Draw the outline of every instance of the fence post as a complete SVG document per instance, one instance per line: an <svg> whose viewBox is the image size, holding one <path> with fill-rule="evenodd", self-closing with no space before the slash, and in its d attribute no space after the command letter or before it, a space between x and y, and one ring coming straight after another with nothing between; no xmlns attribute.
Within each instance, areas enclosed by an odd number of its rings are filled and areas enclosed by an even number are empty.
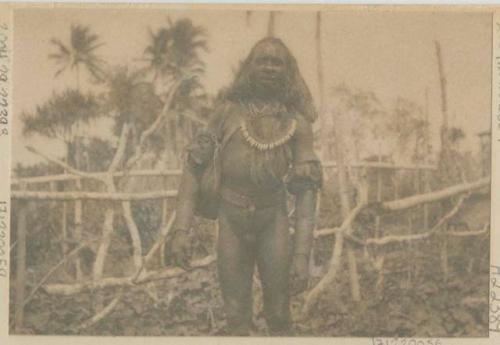
<svg viewBox="0 0 500 345"><path fill-rule="evenodd" d="M442 225L446 227L444 228L442 232L441 252L440 253L441 259L441 263L443 274L443 279L445 283L447 282L448 278L449 271L448 256L448 237L447 232L446 225Z"/></svg>
<svg viewBox="0 0 500 345"><path fill-rule="evenodd" d="M377 278L375 289L377 294L380 295L382 292L384 285L384 266L385 256L382 251L377 251L377 255L376 257L378 273ZM379 167L377 170L377 185L376 196L377 202L382 202L382 179L381 170ZM381 217L377 215L375 219L375 238L378 238L382 236L380 227ZM379 140L378 151L378 163L382 162L381 146Z"/></svg>
<svg viewBox="0 0 500 345"><path fill-rule="evenodd" d="M52 181L49 183L49 187L50 191L55 192L57 192L57 183L56 181ZM52 200L50 203L50 204L52 208L56 208L58 204L59 203L55 200Z"/></svg>
<svg viewBox="0 0 500 345"><path fill-rule="evenodd" d="M409 241L407 247L408 245L407 258L407 288L409 288L412 280L412 270L414 265L413 254L413 246L412 241ZM411 235L413 231L413 212L411 208L407 211L409 212L408 217L408 225L407 230L408 228L407 235ZM413 178L415 177L415 173L412 173Z"/></svg>
<svg viewBox="0 0 500 345"><path fill-rule="evenodd" d="M424 134L424 139L425 149L424 153L425 157L424 162L425 166L430 164L429 157L430 153L429 146L429 106L428 87L425 90L425 113L424 111L425 119L425 123L426 125ZM427 231L429 228L429 206L426 202L423 207L424 224L424 231ZM424 193L430 192L429 174L429 170L425 168L423 179L424 177L423 185Z"/></svg>
<svg viewBox="0 0 500 345"><path fill-rule="evenodd" d="M22 333L24 320L24 306L25 292L26 270L26 244L27 216L28 214L27 209L28 205L26 201L19 201L19 210L17 218L17 244L16 267L15 297L15 333Z"/></svg>
<svg viewBox="0 0 500 345"><path fill-rule="evenodd" d="M376 169L377 175L376 197L377 202L381 202L382 200L382 177L381 170L382 169L378 168ZM380 237L380 216L377 215L375 221L375 236L376 238ZM378 162L380 163L382 162L382 158L380 142L379 140L378 151Z"/></svg>
<svg viewBox="0 0 500 345"><path fill-rule="evenodd" d="M83 204L83 200L76 200L74 205L75 209L74 212L74 225L75 227L74 232L74 236L77 243L81 242L82 234L82 222ZM82 275L80 255L78 253L75 261L76 277L77 281L82 281ZM81 179L79 178L75 180L76 189L79 191L82 190L82 186Z"/></svg>
<svg viewBox="0 0 500 345"><path fill-rule="evenodd" d="M162 228L166 226L167 226L169 220L168 215L168 198L164 198L162 201ZM165 264L165 251L166 241L163 241L163 242L159 250L159 253L160 267L163 267ZM161 180L163 180L163 187L165 190L168 189L168 179L169 178L165 177Z"/></svg>
<svg viewBox="0 0 500 345"><path fill-rule="evenodd" d="M67 225L67 219L68 203L67 201L63 201L62 207L61 230L62 240L61 244L61 248L63 256L63 258L66 262L66 258L68 251L68 246ZM63 192L64 190L64 181L63 183Z"/></svg>

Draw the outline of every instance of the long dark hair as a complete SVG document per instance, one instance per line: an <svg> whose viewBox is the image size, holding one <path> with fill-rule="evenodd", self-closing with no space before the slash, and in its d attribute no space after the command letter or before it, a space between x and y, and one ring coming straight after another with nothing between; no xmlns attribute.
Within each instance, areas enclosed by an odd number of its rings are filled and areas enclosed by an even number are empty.
<svg viewBox="0 0 500 345"><path fill-rule="evenodd" d="M237 102L247 102L253 97L254 93L252 89L252 84L250 80L250 74L252 71L251 65L257 48L263 44L270 44L279 46L286 52L286 60L287 70L286 75L285 88L282 94L281 100L290 112L294 111L299 113L311 122L316 120L317 114L313 104L311 93L300 73L296 59L280 38L268 37L259 41L255 44L247 58L242 63L231 86L224 92L224 98Z"/></svg>

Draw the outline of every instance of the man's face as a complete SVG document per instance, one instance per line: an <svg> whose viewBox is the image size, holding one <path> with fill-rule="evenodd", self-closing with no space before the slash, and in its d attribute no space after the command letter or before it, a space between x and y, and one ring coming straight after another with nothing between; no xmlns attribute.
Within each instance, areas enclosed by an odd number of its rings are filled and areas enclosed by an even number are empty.
<svg viewBox="0 0 500 345"><path fill-rule="evenodd" d="M251 79L256 91L264 95L271 96L282 90L284 86L286 77L286 51L279 45L266 42L258 46L254 52L254 55L252 61L252 68Z"/></svg>

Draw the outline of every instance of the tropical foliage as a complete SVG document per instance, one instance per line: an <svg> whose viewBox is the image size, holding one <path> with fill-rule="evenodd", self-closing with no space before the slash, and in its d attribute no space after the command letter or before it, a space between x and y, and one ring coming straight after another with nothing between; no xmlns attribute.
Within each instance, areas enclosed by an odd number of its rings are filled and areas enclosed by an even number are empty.
<svg viewBox="0 0 500 345"><path fill-rule="evenodd" d="M96 97L91 94L84 94L77 90L73 89L69 89L54 95L43 104L37 107L35 113L23 113L22 117L24 125L24 135L38 134L50 138L55 138L61 140L68 145L74 138L74 136L82 125L88 125L93 120L100 116L100 105Z"/></svg>

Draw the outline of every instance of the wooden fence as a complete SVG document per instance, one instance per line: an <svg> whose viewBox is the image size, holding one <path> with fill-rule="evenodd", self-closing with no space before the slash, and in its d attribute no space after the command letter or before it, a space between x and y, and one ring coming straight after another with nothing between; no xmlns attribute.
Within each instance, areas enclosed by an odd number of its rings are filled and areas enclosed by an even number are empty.
<svg viewBox="0 0 500 345"><path fill-rule="evenodd" d="M126 178L175 177L180 175L181 170L144 170L121 172L112 170L102 173L86 173L68 169L67 173L58 175L14 178L12 182L13 189L10 197L18 202L17 219L15 306L15 329L22 330L24 309L40 288L50 294L66 296L113 287L121 288L112 301L105 306L101 305L96 309L96 314L78 328L83 329L99 321L111 312L122 299L126 287L136 287L152 281L171 278L186 273L182 269L169 267L154 271L147 271L146 266L160 249L175 219L175 211L168 216L164 213L163 222L155 242L146 254L142 253L142 247L140 231L132 215L130 201L159 200L167 200L177 195L177 190L164 190L136 193L120 192L116 190L114 180ZM384 246L391 243L421 240L436 235L446 222L457 213L466 197L472 192L489 186L488 177L471 183L466 183L431 192L427 188L424 193L394 200L383 202L381 196L383 170L399 171L404 170L431 172L437 169L432 165L397 165L380 162L363 162L349 165L350 170L365 171L369 169L376 172L376 196L378 203L370 204L365 196L350 212L339 227L315 230L314 237L336 236L335 244L328 272L307 294L302 312L306 316L315 304L323 290L332 284L336 274L344 245L371 246ZM114 212L112 206L107 206L104 211L104 222L95 260L91 279L84 280L78 272L74 283L55 284L49 282L50 276L69 261L74 261L78 268L79 252L90 243L82 241L73 250L66 252L63 259L54 267L26 294L25 280L26 270L26 249L27 217L29 206L37 200L66 201L75 201L74 223L77 240L82 238L82 202L89 200L101 200L121 204L124 218L131 238L135 273L127 277L103 277L103 269L113 231ZM458 203L433 226L429 229L428 211L425 206L423 212L425 232L416 234L379 236L380 216L376 217L376 237L363 240L355 235L352 225L361 211L372 208L377 214L405 209L460 195ZM52 185L56 182L72 182L80 186L80 190L66 191L29 190L29 187L46 184ZM108 187L106 191L100 192L82 190L83 180L92 180L102 182ZM480 230L463 232L446 232L447 236L475 236L487 233L489 229L485 226ZM192 267L205 267L215 261L215 255L210 255L193 263ZM351 276L351 285L355 285L358 278L356 269L350 266ZM325 162L324 167L327 171L336 168L335 162ZM358 187L366 194L367 183L365 178ZM428 174L424 172L424 177L428 178ZM429 186L426 179L424 185Z"/></svg>

